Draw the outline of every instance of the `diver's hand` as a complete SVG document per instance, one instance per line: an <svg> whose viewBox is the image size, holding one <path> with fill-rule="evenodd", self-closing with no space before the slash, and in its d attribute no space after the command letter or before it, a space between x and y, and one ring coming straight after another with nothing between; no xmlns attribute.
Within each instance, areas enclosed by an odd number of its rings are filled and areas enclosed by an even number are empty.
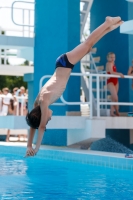
<svg viewBox="0 0 133 200"><path fill-rule="evenodd" d="M27 147L27 149L25 157L35 156L34 155L36 154L34 149L31 147Z"/></svg>
<svg viewBox="0 0 133 200"><path fill-rule="evenodd" d="M34 148L35 154L36 155L39 150L39 148L37 148L37 145L35 149Z"/></svg>

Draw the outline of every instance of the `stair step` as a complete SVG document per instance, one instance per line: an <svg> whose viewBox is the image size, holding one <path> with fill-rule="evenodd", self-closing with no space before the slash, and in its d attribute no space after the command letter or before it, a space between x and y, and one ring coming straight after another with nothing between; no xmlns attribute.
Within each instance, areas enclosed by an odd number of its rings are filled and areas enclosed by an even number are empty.
<svg viewBox="0 0 133 200"><path fill-rule="evenodd" d="M98 72L94 69L85 69L85 72L97 73ZM97 71L100 72L104 72L102 71Z"/></svg>
<svg viewBox="0 0 133 200"><path fill-rule="evenodd" d="M100 57L93 57L93 60L96 62L100 62Z"/></svg>
<svg viewBox="0 0 133 200"><path fill-rule="evenodd" d="M101 99L100 97L100 102L110 102L112 100L110 99ZM97 101L97 99L94 100Z"/></svg>
<svg viewBox="0 0 133 200"><path fill-rule="evenodd" d="M96 53L97 52L97 48L92 48L90 52L92 53Z"/></svg>
<svg viewBox="0 0 133 200"><path fill-rule="evenodd" d="M97 70L103 71L104 70L104 66L97 66Z"/></svg>
<svg viewBox="0 0 133 200"><path fill-rule="evenodd" d="M85 57L81 60L81 63L93 63L94 60L95 63L99 63L100 61L100 57L93 57L93 61L88 59ZM100 65L100 67L101 67L101 66Z"/></svg>
<svg viewBox="0 0 133 200"><path fill-rule="evenodd" d="M90 0L80 0L80 2L84 2L82 3L88 2L89 4Z"/></svg>
<svg viewBox="0 0 133 200"><path fill-rule="evenodd" d="M107 95L107 99L99 99L102 101L111 101L111 95Z"/></svg>
<svg viewBox="0 0 133 200"><path fill-rule="evenodd" d="M102 71L104 70L104 66L97 66L97 70L101 72ZM90 69L86 68L85 71L88 72L94 72L95 74L96 70L94 69Z"/></svg>
<svg viewBox="0 0 133 200"><path fill-rule="evenodd" d="M91 63L89 64L93 64L93 62L94 61L88 60L81 60L81 63L87 64ZM95 63L99 63L99 61L97 59L95 62L94 60Z"/></svg>
<svg viewBox="0 0 133 200"><path fill-rule="evenodd" d="M81 104L80 106L81 116L89 116L90 114L90 110L88 105Z"/></svg>
<svg viewBox="0 0 133 200"><path fill-rule="evenodd" d="M92 82L96 82L96 79L92 79ZM100 79L99 81L102 82L104 80Z"/></svg>
<svg viewBox="0 0 133 200"><path fill-rule="evenodd" d="M100 101L111 101L111 95L107 95L107 98L102 98L104 99L100 98ZM97 98L95 98L95 101L97 101Z"/></svg>
<svg viewBox="0 0 133 200"><path fill-rule="evenodd" d="M102 91L105 92L109 90L103 88L102 90L102 88L98 90L102 92ZM97 92L97 89L95 88L92 89L93 92Z"/></svg>
<svg viewBox="0 0 133 200"><path fill-rule="evenodd" d="M104 80L105 82L107 78L105 77L99 77L100 81Z"/></svg>
<svg viewBox="0 0 133 200"><path fill-rule="evenodd" d="M86 12L87 11L83 10L79 12L82 14L86 14Z"/></svg>
<svg viewBox="0 0 133 200"><path fill-rule="evenodd" d="M101 82L102 81L106 81L105 77L99 77L99 81ZM95 78L93 77L92 81L95 82L96 82L96 76Z"/></svg>

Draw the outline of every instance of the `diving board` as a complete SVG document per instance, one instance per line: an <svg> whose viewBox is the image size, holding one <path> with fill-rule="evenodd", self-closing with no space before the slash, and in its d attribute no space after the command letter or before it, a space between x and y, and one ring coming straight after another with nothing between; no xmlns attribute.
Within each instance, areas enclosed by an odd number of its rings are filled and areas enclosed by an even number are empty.
<svg viewBox="0 0 133 200"><path fill-rule="evenodd" d="M106 128L107 129L133 129L133 117L100 117L103 118L105 120Z"/></svg>
<svg viewBox="0 0 133 200"><path fill-rule="evenodd" d="M96 140L101 138L105 138L105 120L103 119L89 119L88 117L76 116L53 116L51 122L50 120L47 126L47 129L66 129L67 131L67 145L71 145L81 141L88 140ZM25 118L25 116L0 116L0 129L29 129L29 127L26 123Z"/></svg>

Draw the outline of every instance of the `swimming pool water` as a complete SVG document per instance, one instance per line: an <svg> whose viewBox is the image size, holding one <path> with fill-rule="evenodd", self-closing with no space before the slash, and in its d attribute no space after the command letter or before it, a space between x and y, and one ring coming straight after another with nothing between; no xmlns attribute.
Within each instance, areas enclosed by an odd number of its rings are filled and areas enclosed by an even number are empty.
<svg viewBox="0 0 133 200"><path fill-rule="evenodd" d="M133 199L133 172L128 170L116 169L106 167L83 164L63 161L42 159L37 157L31 158L24 158L18 155L0 154L0 200L26 200L30 199L41 200L101 200L129 200Z"/></svg>

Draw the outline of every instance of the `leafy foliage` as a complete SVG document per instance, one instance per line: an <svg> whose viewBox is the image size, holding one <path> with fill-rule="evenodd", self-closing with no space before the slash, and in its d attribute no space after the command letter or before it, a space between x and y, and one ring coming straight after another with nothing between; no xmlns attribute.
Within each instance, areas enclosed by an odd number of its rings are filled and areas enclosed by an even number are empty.
<svg viewBox="0 0 133 200"><path fill-rule="evenodd" d="M5 87L8 87L12 93L12 89L15 87L19 87L24 86L26 89L27 87L27 83L23 81L23 77L11 76L0 76L0 90Z"/></svg>

